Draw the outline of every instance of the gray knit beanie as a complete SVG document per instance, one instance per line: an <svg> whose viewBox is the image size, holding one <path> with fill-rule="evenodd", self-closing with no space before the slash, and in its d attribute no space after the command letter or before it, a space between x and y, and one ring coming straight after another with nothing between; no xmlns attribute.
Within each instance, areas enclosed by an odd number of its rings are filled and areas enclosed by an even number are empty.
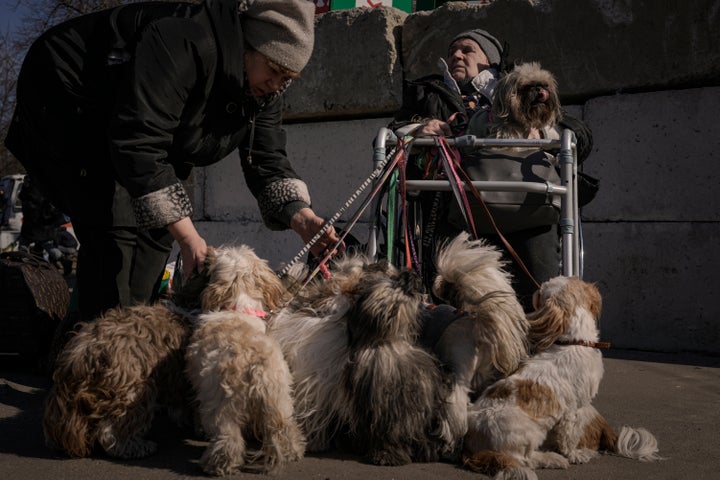
<svg viewBox="0 0 720 480"><path fill-rule="evenodd" d="M484 30L480 29L474 29L462 33L453 38L450 43L449 47L458 40L464 38L468 38L476 42L481 48L488 58L490 65L496 67L500 65L503 49L499 40Z"/></svg>
<svg viewBox="0 0 720 480"><path fill-rule="evenodd" d="M309 60L313 50L314 38L315 3L308 0L256 0L252 2L244 2L247 6L246 10L241 9L241 23L245 40L252 48L258 51L280 66L297 73L303 69Z"/></svg>

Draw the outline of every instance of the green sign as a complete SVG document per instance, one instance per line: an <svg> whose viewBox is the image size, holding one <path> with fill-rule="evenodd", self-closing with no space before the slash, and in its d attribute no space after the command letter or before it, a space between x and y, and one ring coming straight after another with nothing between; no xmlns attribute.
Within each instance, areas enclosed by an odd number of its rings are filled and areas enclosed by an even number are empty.
<svg viewBox="0 0 720 480"><path fill-rule="evenodd" d="M365 7L372 8L380 6L389 6L411 13L412 11L412 0L375 0L377 1L369 0L331 0L331 10L336 10L349 9L359 7Z"/></svg>

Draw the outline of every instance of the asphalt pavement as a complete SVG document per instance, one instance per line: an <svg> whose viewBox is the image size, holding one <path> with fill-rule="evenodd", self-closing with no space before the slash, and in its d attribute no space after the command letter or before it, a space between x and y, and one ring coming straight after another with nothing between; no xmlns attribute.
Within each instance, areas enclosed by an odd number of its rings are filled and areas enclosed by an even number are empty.
<svg viewBox="0 0 720 480"><path fill-rule="evenodd" d="M657 437L663 462L645 463L605 454L584 465L575 465L566 470L539 470L539 480L631 480L644 479L677 480L720 480L720 457L717 452L720 445L720 357L685 354L672 354L614 350L605 351L605 374L595 405L615 428L625 424L648 429ZM161 446L157 454L139 461L121 461L101 455L85 459L68 459L46 448L42 438L41 420L44 396L49 385L48 377L20 367L12 359L0 358L0 480L67 480L103 479L162 480L196 478L208 478L200 469L197 462L206 444L193 438L190 433L180 430L163 417L158 418L149 435ZM277 475L269 476L247 473L226 477L231 479L322 480L368 480L487 479L451 463L414 464L398 467L378 467L364 463L356 456L339 451L322 454L309 454L301 461L290 465Z"/></svg>

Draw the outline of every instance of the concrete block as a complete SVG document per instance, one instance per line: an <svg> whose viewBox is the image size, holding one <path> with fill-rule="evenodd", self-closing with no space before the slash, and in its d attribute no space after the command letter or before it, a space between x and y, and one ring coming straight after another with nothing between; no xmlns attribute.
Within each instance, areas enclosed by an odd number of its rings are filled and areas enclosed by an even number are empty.
<svg viewBox="0 0 720 480"><path fill-rule="evenodd" d="M484 6L467 4L463 2L447 2L436 10L412 13L405 21L402 32L402 59L406 78L412 79L436 72L437 58L446 55L449 42L457 33L474 28L484 28L509 45L509 58L526 61L537 60L554 73L558 79L563 100L572 101L602 94L637 89L663 89L702 84L717 85L720 78L720 29L716 28L720 20L720 10L715 0L679 3L675 2L650 3L638 1L610 2L603 0L503 0Z"/></svg>
<svg viewBox="0 0 720 480"><path fill-rule="evenodd" d="M386 115L398 109L402 98L402 72L398 47L399 30L408 13L390 7L357 8L326 13L317 17L315 44L313 54L300 79L296 80L287 92L284 118L290 120L300 118L305 119L363 115L368 116Z"/></svg>
<svg viewBox="0 0 720 480"><path fill-rule="evenodd" d="M720 353L720 330L716 321L720 316L720 303L716 300L720 289L720 278L715 268L720 262L720 251L717 247L720 236L720 225L716 223L585 223L583 230L585 241L585 280L596 282L603 296L603 310L600 324L602 340L612 342L614 348L680 352L684 351Z"/></svg>
<svg viewBox="0 0 720 480"><path fill-rule="evenodd" d="M287 125L288 142L287 151L294 168L308 185L313 202L313 207L317 214L327 219L340 209L360 185L372 173L372 142L379 128L386 126L390 118L380 118L354 121L312 123ZM261 222L258 206L245 183L239 158L236 152L221 162L204 169L205 182L204 191L204 219L220 221ZM364 194L350 206L340 218L341 222L350 218L369 191L369 187Z"/></svg>
<svg viewBox="0 0 720 480"><path fill-rule="evenodd" d="M595 149L584 166L585 171L601 179L601 188L596 199L583 210L585 218L592 221L616 220L629 221L720 221L720 197L717 193L717 187L720 183L720 171L715 167L720 160L720 124L717 120L717 113L720 109L720 87L715 87L595 98L586 104L584 118L593 131Z"/></svg>
<svg viewBox="0 0 720 480"><path fill-rule="evenodd" d="M203 191L204 219L223 222L235 221L243 223L252 222L262 222L256 201L247 187L244 177L238 153L234 152L223 160L213 165L204 168L204 186Z"/></svg>
<svg viewBox="0 0 720 480"><path fill-rule="evenodd" d="M201 221L195 223L196 227L208 244L215 246L245 244L251 246L260 257L266 259L272 268L278 270L287 263L302 249L304 245L299 236L292 231L272 231L266 228L261 222L237 222Z"/></svg>

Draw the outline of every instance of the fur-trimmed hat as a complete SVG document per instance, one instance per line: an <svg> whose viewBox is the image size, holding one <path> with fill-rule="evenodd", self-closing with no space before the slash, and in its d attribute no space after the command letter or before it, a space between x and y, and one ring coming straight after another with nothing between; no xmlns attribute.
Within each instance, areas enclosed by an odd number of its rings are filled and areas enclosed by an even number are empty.
<svg viewBox="0 0 720 480"><path fill-rule="evenodd" d="M503 53L503 48L499 40L486 31L481 29L474 29L462 33L454 37L451 41L449 47L451 47L458 39L468 38L476 42L481 48L488 58L490 65L496 67L500 65Z"/></svg>
<svg viewBox="0 0 720 480"><path fill-rule="evenodd" d="M244 38L251 47L261 53L280 66L294 72L299 73L306 65L312 53L314 42L315 3L308 0L262 0L248 1L241 2L239 7Z"/></svg>

